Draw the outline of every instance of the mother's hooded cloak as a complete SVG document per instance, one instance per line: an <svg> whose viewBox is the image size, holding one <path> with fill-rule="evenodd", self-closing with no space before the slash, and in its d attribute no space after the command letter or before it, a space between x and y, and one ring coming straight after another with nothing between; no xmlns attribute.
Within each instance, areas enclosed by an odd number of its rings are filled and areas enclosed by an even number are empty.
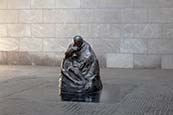
<svg viewBox="0 0 173 115"><path fill-rule="evenodd" d="M75 44L70 44L65 54L65 58L63 60L61 67L61 74L60 79L61 84L60 88L61 94L65 94L82 93L80 94L86 93L90 93L97 92L102 89L102 83L100 77L100 72L99 63L95 54L91 47L87 42L82 39L80 47L73 45Z"/></svg>

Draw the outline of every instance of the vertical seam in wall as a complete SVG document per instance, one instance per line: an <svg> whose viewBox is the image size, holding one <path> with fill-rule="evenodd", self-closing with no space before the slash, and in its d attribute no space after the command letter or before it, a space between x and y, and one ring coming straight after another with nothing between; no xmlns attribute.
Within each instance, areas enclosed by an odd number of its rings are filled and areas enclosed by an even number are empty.
<svg viewBox="0 0 173 115"><path fill-rule="evenodd" d="M125 8L120 8L120 15L121 13L120 18L120 24L123 24L123 20L122 22L123 18L123 13Z"/></svg>
<svg viewBox="0 0 173 115"><path fill-rule="evenodd" d="M162 65L163 59L163 55L160 54L160 68L162 69L163 68Z"/></svg>
<svg viewBox="0 0 173 115"><path fill-rule="evenodd" d="M146 7L147 13L147 23L150 24L151 23L149 19L149 10L151 9L147 8Z"/></svg>
<svg viewBox="0 0 173 115"><path fill-rule="evenodd" d="M8 0L6 0L6 4L5 9L8 9Z"/></svg>
<svg viewBox="0 0 173 115"><path fill-rule="evenodd" d="M121 28L120 31L120 35L119 48L119 52L118 52L120 55L121 51L121 43L123 38L123 34L122 29L123 31L123 25L124 25L122 20L123 18L123 12L124 8L120 8L120 15L121 13L120 17L121 15L120 20L120 24Z"/></svg>
<svg viewBox="0 0 173 115"><path fill-rule="evenodd" d="M123 35L123 28L125 24L124 25L123 18L123 13L125 9L123 6L121 9L120 7L120 15L121 13L120 17L121 15L120 19L121 31L120 36L120 40L119 53L119 54L123 53L121 51L121 49L122 40L124 40Z"/></svg>
<svg viewBox="0 0 173 115"><path fill-rule="evenodd" d="M7 0L6 8L4 9L8 9L8 6L9 0Z"/></svg>
<svg viewBox="0 0 173 115"><path fill-rule="evenodd" d="M131 8L136 8L134 6L134 2L135 1L131 0L131 6L132 4Z"/></svg>
<svg viewBox="0 0 173 115"><path fill-rule="evenodd" d="M54 8L49 8L55 10L56 8L56 0L54 0Z"/></svg>
<svg viewBox="0 0 173 115"><path fill-rule="evenodd" d="M57 4L57 0L53 0L55 1L55 7L52 9L56 10L57 6L56 8Z"/></svg>
<svg viewBox="0 0 173 115"><path fill-rule="evenodd" d="M30 4L30 9L32 9L32 8L31 4L32 0L29 0Z"/></svg>
<svg viewBox="0 0 173 115"><path fill-rule="evenodd" d="M132 64L133 67L131 68L135 68L135 64L134 59L135 61L134 56L135 58L134 54L135 56L134 52L132 55L133 65Z"/></svg>
<svg viewBox="0 0 173 115"><path fill-rule="evenodd" d="M43 16L44 18L43 13L43 8L41 8L41 14L42 16L41 23L44 23Z"/></svg>
<svg viewBox="0 0 173 115"><path fill-rule="evenodd" d="M164 26L166 25L161 23L161 24L159 24L159 27L160 27L160 39L164 38L164 36L166 36L166 34L164 33ZM165 34L165 35L164 34ZM166 37L165 38L166 38Z"/></svg>
<svg viewBox="0 0 173 115"><path fill-rule="evenodd" d="M80 7L79 7L81 10L81 0L79 0L80 4Z"/></svg>
<svg viewBox="0 0 173 115"><path fill-rule="evenodd" d="M57 23L55 21L55 38L58 39L57 34Z"/></svg>
<svg viewBox="0 0 173 115"><path fill-rule="evenodd" d="M19 45L18 43L19 47L18 45L18 50L20 53L21 45L20 47L21 38L17 39L19 40Z"/></svg>
<svg viewBox="0 0 173 115"><path fill-rule="evenodd" d="M119 44L118 53L120 53L120 49L121 43L121 35L119 39Z"/></svg>
<svg viewBox="0 0 173 115"><path fill-rule="evenodd" d="M149 39L147 39L146 43L147 47L146 54L149 55Z"/></svg>
<svg viewBox="0 0 173 115"><path fill-rule="evenodd" d="M41 38L42 42L42 51L41 52L45 53L44 50L44 45L43 40L45 39Z"/></svg>
<svg viewBox="0 0 173 115"><path fill-rule="evenodd" d="M9 24L5 24L6 26L7 33L7 37L9 37L8 25Z"/></svg>
<svg viewBox="0 0 173 115"><path fill-rule="evenodd" d="M16 10L17 12L17 24L19 24L20 23L19 18L20 18L20 14L21 10Z"/></svg>
<svg viewBox="0 0 173 115"><path fill-rule="evenodd" d="M32 24L30 22L29 27L30 25L30 30L31 38L33 38L32 28Z"/></svg>
<svg viewBox="0 0 173 115"><path fill-rule="evenodd" d="M147 8L147 23L149 24L153 24L150 22L149 15L149 10L151 9ZM147 41L146 45L147 43L147 49L146 53L147 57L149 54L149 39L145 39L147 40L146 43ZM151 38L150 40L152 40Z"/></svg>
<svg viewBox="0 0 173 115"><path fill-rule="evenodd" d="M121 51L121 45L124 39L123 37L121 40L120 38L120 44L119 49L119 53L124 53L122 52Z"/></svg>
<svg viewBox="0 0 173 115"><path fill-rule="evenodd" d="M79 35L83 36L81 34L81 24L79 24Z"/></svg>
<svg viewBox="0 0 173 115"><path fill-rule="evenodd" d="M81 36L81 23L79 23L79 33ZM79 12L81 12L81 0L80 1L79 0L80 4Z"/></svg>

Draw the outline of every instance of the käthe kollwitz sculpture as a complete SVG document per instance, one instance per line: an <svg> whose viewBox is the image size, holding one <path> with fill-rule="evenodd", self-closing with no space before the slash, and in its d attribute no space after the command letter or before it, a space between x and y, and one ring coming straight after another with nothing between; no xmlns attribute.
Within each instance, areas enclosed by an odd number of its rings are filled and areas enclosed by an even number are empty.
<svg viewBox="0 0 173 115"><path fill-rule="evenodd" d="M90 43L85 42L81 36L78 35L73 38L73 43L69 45L69 46L66 52L65 51L65 56L62 62L61 67L61 72L59 82L60 80L60 95L82 95L91 94L99 92L102 88L102 83L100 77L100 72L99 63L97 58L93 50L89 44Z"/></svg>

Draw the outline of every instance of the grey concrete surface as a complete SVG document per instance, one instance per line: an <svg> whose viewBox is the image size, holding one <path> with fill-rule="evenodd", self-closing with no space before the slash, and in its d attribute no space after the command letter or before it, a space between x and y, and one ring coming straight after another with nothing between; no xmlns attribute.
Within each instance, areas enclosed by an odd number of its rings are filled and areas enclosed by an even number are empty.
<svg viewBox="0 0 173 115"><path fill-rule="evenodd" d="M60 70L58 67L36 66L0 66L0 115L107 115L169 115L173 115L173 109L173 71L171 70L165 70L149 69L151 70L143 69L101 69L101 76L104 86L103 92L100 103L73 102L62 102L58 94L58 75Z"/></svg>

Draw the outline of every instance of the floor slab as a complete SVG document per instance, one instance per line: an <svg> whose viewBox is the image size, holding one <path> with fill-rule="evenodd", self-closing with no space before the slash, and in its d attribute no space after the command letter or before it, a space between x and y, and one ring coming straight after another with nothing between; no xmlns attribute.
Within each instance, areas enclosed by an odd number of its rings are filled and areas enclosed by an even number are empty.
<svg viewBox="0 0 173 115"><path fill-rule="evenodd" d="M58 67L28 66L0 66L0 115L49 115L75 115L79 114L86 115L106 115L104 114L113 115L173 115L173 70L162 70L132 69L101 69L101 78L103 82L104 87L100 96L100 101L95 103L81 102L76 102L62 101L60 96L58 94L58 81L59 69Z"/></svg>

